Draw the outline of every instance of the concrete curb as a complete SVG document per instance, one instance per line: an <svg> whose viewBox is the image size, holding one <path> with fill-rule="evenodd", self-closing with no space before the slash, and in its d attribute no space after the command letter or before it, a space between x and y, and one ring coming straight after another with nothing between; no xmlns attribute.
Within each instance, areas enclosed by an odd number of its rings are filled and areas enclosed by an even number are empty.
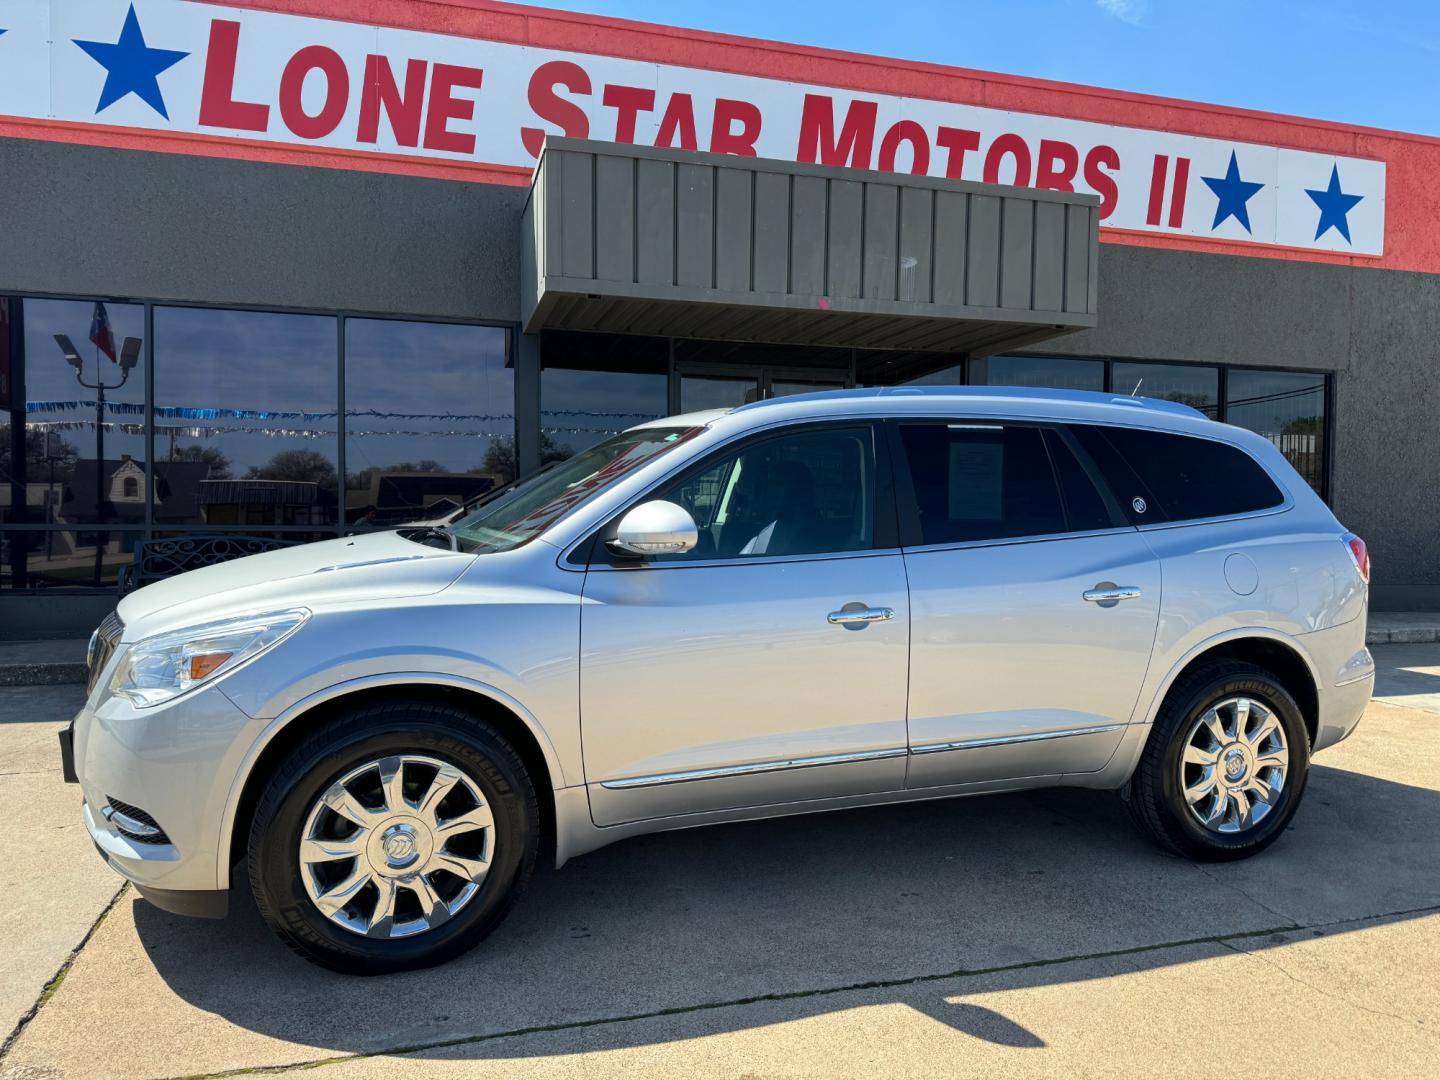
<svg viewBox="0 0 1440 1080"><path fill-rule="evenodd" d="M1440 626L1422 626L1372 627L1367 629L1366 641L1367 645L1414 643L1434 643L1440 640Z"/></svg>
<svg viewBox="0 0 1440 1080"><path fill-rule="evenodd" d="M28 663L0 664L0 687L84 684L87 680L86 665L81 663Z"/></svg>

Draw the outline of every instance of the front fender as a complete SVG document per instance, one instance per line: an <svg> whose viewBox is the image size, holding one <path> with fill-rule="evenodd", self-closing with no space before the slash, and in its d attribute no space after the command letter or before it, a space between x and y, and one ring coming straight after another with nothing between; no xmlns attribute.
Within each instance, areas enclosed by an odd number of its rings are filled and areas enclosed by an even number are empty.
<svg viewBox="0 0 1440 1080"><path fill-rule="evenodd" d="M281 732L320 705L361 691L379 688L423 685L447 687L481 695L508 709L524 723L542 752L550 775L559 789L583 783L583 776L576 772L573 780L547 731L534 714L512 695L486 683L443 672L417 670L388 672L351 679L328 686L294 703L268 722L251 743L238 763L220 817L220 831L216 850L218 854L217 879L219 888L228 888L230 870L228 854L231 850L237 816L246 787L265 750ZM538 794L554 799L554 791Z"/></svg>

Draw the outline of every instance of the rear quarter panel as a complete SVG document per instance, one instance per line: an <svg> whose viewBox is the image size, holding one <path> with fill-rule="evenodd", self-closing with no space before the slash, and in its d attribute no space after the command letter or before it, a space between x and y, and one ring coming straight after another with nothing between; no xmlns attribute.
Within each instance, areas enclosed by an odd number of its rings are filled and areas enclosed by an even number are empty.
<svg viewBox="0 0 1440 1080"><path fill-rule="evenodd" d="M1148 528L1141 531L1161 561L1164 589L1152 668L1140 701L1148 713L1135 719L1151 722L1171 681L1191 658L1213 645L1235 637L1260 636L1282 641L1301 651L1323 691L1332 673L1319 670L1303 638L1351 622L1364 615L1367 590L1356 574L1340 538L1341 528L1321 505L1319 513L1301 503L1280 512L1230 520Z"/></svg>

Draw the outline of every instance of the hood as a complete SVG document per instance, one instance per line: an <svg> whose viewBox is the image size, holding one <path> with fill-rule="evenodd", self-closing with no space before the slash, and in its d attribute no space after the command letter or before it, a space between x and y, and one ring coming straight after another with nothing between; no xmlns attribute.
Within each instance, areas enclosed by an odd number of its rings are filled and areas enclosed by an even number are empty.
<svg viewBox="0 0 1440 1080"><path fill-rule="evenodd" d="M188 572L146 586L125 597L116 608L126 627L123 637L127 640L236 615L320 605L416 597L438 592L455 582L476 556L415 543L391 531L299 545L241 558Z"/></svg>

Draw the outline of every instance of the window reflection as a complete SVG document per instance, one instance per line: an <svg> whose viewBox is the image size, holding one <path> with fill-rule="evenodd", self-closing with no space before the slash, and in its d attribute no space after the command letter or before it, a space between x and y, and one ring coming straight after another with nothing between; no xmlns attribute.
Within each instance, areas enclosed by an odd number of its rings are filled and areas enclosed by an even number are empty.
<svg viewBox="0 0 1440 1080"><path fill-rule="evenodd" d="M1104 391L1104 361L1058 357L993 356L971 362L971 381L978 385L1036 387L1097 391Z"/></svg>
<svg viewBox="0 0 1440 1080"><path fill-rule="evenodd" d="M223 526L322 525L335 522L337 509L337 403L338 361L336 321L333 317L183 308L154 309L156 380L156 484L154 519L157 525L219 525Z"/></svg>
<svg viewBox="0 0 1440 1080"><path fill-rule="evenodd" d="M545 334L542 343L540 463L567 458L633 426L668 415L668 344L665 340L635 336L554 332Z"/></svg>
<svg viewBox="0 0 1440 1080"><path fill-rule="evenodd" d="M1218 413L1219 373L1217 368L1181 365L1117 362L1113 365L1112 386L1114 393L1121 395L1135 395L1186 404L1213 418Z"/></svg>
<svg viewBox="0 0 1440 1080"><path fill-rule="evenodd" d="M117 567L130 558L127 534L97 526L144 525L146 472L144 428L143 307L91 301L0 298L0 515L0 523L21 522L53 526L52 533L7 534L2 572L6 585L40 588L53 585L99 586L114 580Z"/></svg>
<svg viewBox="0 0 1440 1080"><path fill-rule="evenodd" d="M916 386L943 385L959 385L962 381L963 369L961 365L957 364L944 367L910 379L903 380L899 385Z"/></svg>
<svg viewBox="0 0 1440 1080"><path fill-rule="evenodd" d="M1231 369L1227 376L1226 421L1250 429L1275 444L1295 468L1318 493L1323 491L1325 451L1325 377L1316 373Z"/></svg>
<svg viewBox="0 0 1440 1080"><path fill-rule="evenodd" d="M506 331L500 328L368 319L346 319L346 524L384 526L443 517L468 501L512 480L516 472L514 377L506 358Z"/></svg>

